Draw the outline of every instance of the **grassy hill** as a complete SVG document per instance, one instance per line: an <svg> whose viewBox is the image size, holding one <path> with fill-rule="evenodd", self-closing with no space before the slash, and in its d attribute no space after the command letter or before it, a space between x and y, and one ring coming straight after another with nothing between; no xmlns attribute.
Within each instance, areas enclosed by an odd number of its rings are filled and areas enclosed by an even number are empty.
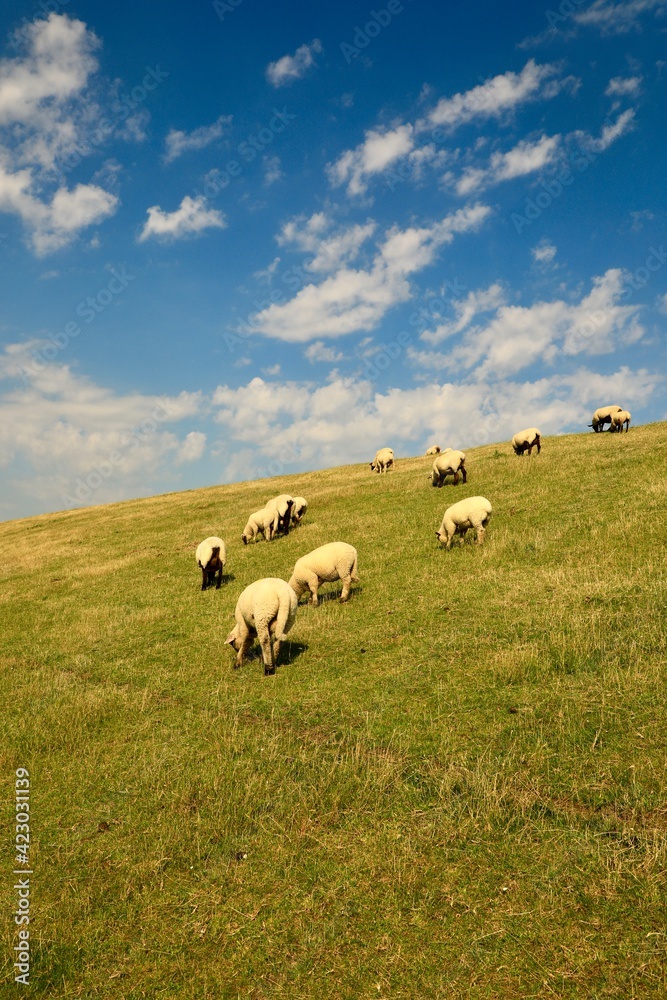
<svg viewBox="0 0 667 1000"><path fill-rule="evenodd" d="M666 533L667 424L653 424L619 435L593 433L545 439L542 455L517 459L506 442L468 451L469 484L435 490L427 482L430 458L398 459L396 472L377 477L358 465L14 521L0 525L1 735L3 906L0 996L13 996L16 891L13 887L14 769L28 768L31 786L31 998L383 998L664 997L667 992L664 896L667 878ZM262 575L288 578L296 557L334 538L358 547L360 579L347 606L326 598L317 609L302 605L275 677L264 677L260 658L234 671L234 652L224 645L240 590ZM239 539L247 514L283 490L305 495L310 506L303 524L286 538L244 547ZM434 536L446 505L480 493L495 507L485 544L440 549ZM209 533L227 539L229 577L222 589L202 592L193 549Z"/></svg>

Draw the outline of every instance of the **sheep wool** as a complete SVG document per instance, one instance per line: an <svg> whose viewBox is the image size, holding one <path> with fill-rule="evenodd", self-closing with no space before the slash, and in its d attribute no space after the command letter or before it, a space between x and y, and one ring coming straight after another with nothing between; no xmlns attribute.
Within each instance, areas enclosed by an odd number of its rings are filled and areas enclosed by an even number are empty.
<svg viewBox="0 0 667 1000"><path fill-rule="evenodd" d="M431 473L429 477L434 487L442 487L447 476L452 475L454 478L454 485L458 485L460 472L464 485L467 481L467 474L465 466L466 455L462 451L449 448L446 451L436 457L433 464Z"/></svg>
<svg viewBox="0 0 667 1000"><path fill-rule="evenodd" d="M267 510L272 508L278 512L278 529L284 534L288 534L290 525L291 515L294 499L291 495L284 494L276 497L268 501L266 505Z"/></svg>
<svg viewBox="0 0 667 1000"><path fill-rule="evenodd" d="M293 526L297 525L301 521L307 510L308 504L304 497L295 497L293 501L293 505L291 513L291 521Z"/></svg>
<svg viewBox="0 0 667 1000"><path fill-rule="evenodd" d="M225 641L237 651L236 668L241 668L254 638L258 638L261 648L265 675L274 674L281 644L292 627L296 617L298 602L296 594L284 580L275 578L263 578L249 585L239 596L235 610L236 624Z"/></svg>
<svg viewBox="0 0 667 1000"><path fill-rule="evenodd" d="M314 550L297 560L289 584L299 599L305 591L310 591L312 604L318 606L318 587L324 582L330 582L340 579L344 582L339 601L346 602L349 597L351 582L360 582L357 573L357 551L353 546L343 542L330 542Z"/></svg>
<svg viewBox="0 0 667 1000"><path fill-rule="evenodd" d="M611 423L613 414L622 410L622 407L615 405L609 405L596 409L593 414L592 421L590 425L596 433L602 431L606 423Z"/></svg>
<svg viewBox="0 0 667 1000"><path fill-rule="evenodd" d="M622 432L624 424L625 426L626 434L629 429L629 424L631 420L631 413L626 410L621 410L612 414L611 422L609 430L613 432Z"/></svg>
<svg viewBox="0 0 667 1000"><path fill-rule="evenodd" d="M539 454L541 450L541 436L540 432L537 428L533 427L516 433L513 437L511 444L516 455L523 455L527 449L529 455L531 455L533 447L537 446L537 453Z"/></svg>
<svg viewBox="0 0 667 1000"><path fill-rule="evenodd" d="M441 544L446 544L446 549L450 549L453 538L457 534L461 534L461 544L463 544L465 533L470 527L477 531L477 544L482 544L484 540L485 530L492 513L491 503L481 495L464 499L451 506L445 511L440 529L435 533Z"/></svg>
<svg viewBox="0 0 667 1000"><path fill-rule="evenodd" d="M213 583L217 575L216 589L220 589L226 557L225 542L217 536L210 536L200 543L196 550L196 561L202 572L202 582L201 591L206 590L208 585Z"/></svg>
<svg viewBox="0 0 667 1000"><path fill-rule="evenodd" d="M242 540L245 545L254 540L261 534L266 540L271 541L278 527L279 515L277 511L273 508L266 507L261 510L255 512L249 516L248 521L242 534Z"/></svg>
<svg viewBox="0 0 667 1000"><path fill-rule="evenodd" d="M378 473L383 473L394 467L394 453L391 448L385 447L377 451L374 459L370 464L371 470Z"/></svg>
<svg viewBox="0 0 667 1000"><path fill-rule="evenodd" d="M435 445L428 448L425 454L426 457L439 454L441 450L439 445Z"/></svg>

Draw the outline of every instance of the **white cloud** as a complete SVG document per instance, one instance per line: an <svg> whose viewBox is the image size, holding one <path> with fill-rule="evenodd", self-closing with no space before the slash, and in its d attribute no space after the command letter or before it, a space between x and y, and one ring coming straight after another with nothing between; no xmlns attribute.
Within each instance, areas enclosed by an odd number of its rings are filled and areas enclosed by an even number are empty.
<svg viewBox="0 0 667 1000"><path fill-rule="evenodd" d="M117 197L96 184L78 184L70 191L61 180L60 165L66 158L92 148L83 140L87 130L93 127L100 112L92 94L83 92L98 66L94 53L100 42L83 22L63 15L52 14L27 25L18 32L20 55L0 60L0 211L17 215L23 223L29 245L39 257L70 244L81 230L112 215L118 206ZM48 189L60 175L59 186L49 194Z"/></svg>
<svg viewBox="0 0 667 1000"><path fill-rule="evenodd" d="M496 118L515 109L521 104L543 97L553 97L566 81L559 82L553 80L560 68L554 64L538 65L532 58L519 73L509 71L489 79L468 91L440 100L425 119L418 123L419 130L440 126L455 128L475 119Z"/></svg>
<svg viewBox="0 0 667 1000"><path fill-rule="evenodd" d="M506 378L538 361L552 364L559 355L573 356L582 353L593 355L613 352L620 346L634 343L645 333L638 320L639 306L623 305L625 276L620 269L609 269L603 276L594 278L591 291L577 303L572 304L562 300L536 303L528 307L502 304L488 324L467 327L460 342L447 353L409 351L410 359L418 366L432 370L460 372L470 371L476 379ZM423 341L434 343L434 335L422 334Z"/></svg>
<svg viewBox="0 0 667 1000"><path fill-rule="evenodd" d="M303 77L311 66L315 63L314 55L322 52L322 45L319 39L315 39L309 44L304 44L297 49L293 56L287 55L268 65L266 71L267 80L275 87L281 87Z"/></svg>
<svg viewBox="0 0 667 1000"><path fill-rule="evenodd" d="M459 195L463 196L500 182L513 179L540 170L554 161L558 154L561 140L561 135L545 136L534 142L523 140L512 149L504 153L497 151L493 153L486 168L468 168L457 183L456 190Z"/></svg>
<svg viewBox="0 0 667 1000"><path fill-rule="evenodd" d="M304 352L304 356L311 364L321 362L334 363L343 359L343 353L332 348L325 346L324 341L317 341L308 346Z"/></svg>
<svg viewBox="0 0 667 1000"><path fill-rule="evenodd" d="M544 269L548 268L552 265L557 253L557 247L544 238L536 246L531 249L531 254L535 263Z"/></svg>
<svg viewBox="0 0 667 1000"><path fill-rule="evenodd" d="M263 374L270 376L275 376L281 373L281 364L277 363L271 366L268 366L262 369Z"/></svg>
<svg viewBox="0 0 667 1000"><path fill-rule="evenodd" d="M202 432L193 431L186 434L182 443L178 448L174 460L176 464L182 464L198 460L204 453L206 441L206 434Z"/></svg>
<svg viewBox="0 0 667 1000"><path fill-rule="evenodd" d="M266 156L263 158L264 174L264 183L269 186L284 177L281 169L281 162L279 156Z"/></svg>
<svg viewBox="0 0 667 1000"><path fill-rule="evenodd" d="M421 339L428 343L435 345L450 337L462 332L479 316L496 310L504 304L505 298L503 290L499 284L495 283L486 289L471 292L463 298L453 300L452 305L455 316L450 322L440 323L433 331L426 331L421 335Z"/></svg>
<svg viewBox="0 0 667 1000"><path fill-rule="evenodd" d="M658 16L665 13L667 9L667 0L626 0L626 2L615 2L615 0L596 0L589 8L577 12L572 16L577 24L596 27L604 34L617 34L626 33L634 29L638 29L640 19L643 15L651 12Z"/></svg>
<svg viewBox="0 0 667 1000"><path fill-rule="evenodd" d="M232 121L232 116L222 116L210 125L199 127L190 132L173 129L168 133L165 141L166 151L164 157L165 163L170 163L187 151L204 149L222 136L225 129Z"/></svg>
<svg viewBox="0 0 667 1000"><path fill-rule="evenodd" d="M388 166L409 153L414 148L413 125L405 124L384 132L373 130L366 131L364 142L352 150L348 150L342 154L336 162L327 166L327 171L331 184L335 186L347 185L347 192L351 197L366 194L369 177L384 172Z"/></svg>
<svg viewBox="0 0 667 1000"><path fill-rule="evenodd" d="M370 460L379 443L390 441L397 454L418 454L433 437L455 448L509 440L518 426L538 424L545 435L584 428L600 398L619 398L629 407L645 402L661 380L659 375L622 368L607 376L583 368L571 375L560 375L523 383L509 381L462 384L437 382L411 389L393 388L382 394L368 381L337 376L323 386L306 383L266 383L258 377L240 388L217 387L213 403L220 408L216 419L224 430L226 444L233 441L246 449L247 475L271 474L271 462L278 457L286 469L319 468Z"/></svg>
<svg viewBox="0 0 667 1000"><path fill-rule="evenodd" d="M610 96L617 96L636 95L641 88L642 76L628 78L616 77L611 79L605 91L605 95Z"/></svg>
<svg viewBox="0 0 667 1000"><path fill-rule="evenodd" d="M475 205L460 210L429 227L389 230L368 270L354 270L348 267L341 268L318 285L310 284L301 289L296 296L285 304L273 304L255 315L251 321L253 331L286 341L305 342L325 336L339 336L358 331L367 331L374 328L391 307L410 298L411 292L408 276L432 263L440 247L451 242L456 234L476 230L489 215L490 209L483 205Z"/></svg>
<svg viewBox="0 0 667 1000"><path fill-rule="evenodd" d="M576 131L567 138L575 138L583 148L589 149L593 152L598 153L605 151L611 144L627 132L632 130L634 126L635 110L629 108L619 116L615 122L604 126L598 139L582 131Z"/></svg>
<svg viewBox="0 0 667 1000"><path fill-rule="evenodd" d="M73 505L65 495L80 503L97 503L156 491L150 478L168 472L172 462L192 461L203 446L202 435L194 431L182 441L168 427L200 412L204 403L200 393L181 393L175 397L134 394L121 395L71 371L69 366L35 360L34 351L43 354L51 342L33 341L6 346L0 357L0 380L10 384L0 399L0 465L6 469L3 478L22 493L17 477L21 474L26 492L53 510ZM32 478L25 478L25 467L32 470Z"/></svg>
<svg viewBox="0 0 667 1000"><path fill-rule="evenodd" d="M663 315L667 315L667 293L657 297L656 306L659 312L663 314Z"/></svg>
<svg viewBox="0 0 667 1000"><path fill-rule="evenodd" d="M298 216L286 223L277 237L277 241L281 246L292 245L302 252L315 254L305 267L311 272L324 273L334 270L344 263L349 263L357 257L361 247L375 232L376 223L371 220L332 232L333 223L323 211L310 217Z"/></svg>
<svg viewBox="0 0 667 1000"><path fill-rule="evenodd" d="M171 241L188 235L200 233L207 228L226 228L225 218L220 211L207 207L207 201L202 195L194 198L185 195L178 209L170 213L164 211L158 206L153 206L147 209L148 218L138 238L139 243L151 237L155 237Z"/></svg>

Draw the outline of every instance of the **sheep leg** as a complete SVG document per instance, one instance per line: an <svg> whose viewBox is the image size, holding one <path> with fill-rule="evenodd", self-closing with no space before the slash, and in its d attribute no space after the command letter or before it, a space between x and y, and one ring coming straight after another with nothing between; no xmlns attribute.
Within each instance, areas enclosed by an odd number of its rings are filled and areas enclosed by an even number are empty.
<svg viewBox="0 0 667 1000"><path fill-rule="evenodd" d="M207 572L205 567L202 567L202 583L201 590L204 591L207 589Z"/></svg>
<svg viewBox="0 0 667 1000"><path fill-rule="evenodd" d="M264 621L260 622L256 621L257 632L261 649L265 675L273 674L275 671L275 663L270 631L268 623Z"/></svg>
<svg viewBox="0 0 667 1000"><path fill-rule="evenodd" d="M466 470L464 465L461 465L460 471L461 471L464 486L467 482L467 475Z"/></svg>
<svg viewBox="0 0 667 1000"><path fill-rule="evenodd" d="M223 565L221 561L219 561L218 565L216 589L220 589L222 580L222 575Z"/></svg>
<svg viewBox="0 0 667 1000"><path fill-rule="evenodd" d="M246 626L239 638L240 643L235 664L235 668L238 669L242 667L245 660L245 657L249 649L252 642L252 636Z"/></svg>
<svg viewBox="0 0 667 1000"><path fill-rule="evenodd" d="M340 597L340 602L343 603L347 602L349 598L350 589L351 585L351 575L346 575L348 576L341 577L343 585Z"/></svg>
<svg viewBox="0 0 667 1000"><path fill-rule="evenodd" d="M540 454L541 448L541 444L539 435L536 439L536 441L537 453Z"/></svg>

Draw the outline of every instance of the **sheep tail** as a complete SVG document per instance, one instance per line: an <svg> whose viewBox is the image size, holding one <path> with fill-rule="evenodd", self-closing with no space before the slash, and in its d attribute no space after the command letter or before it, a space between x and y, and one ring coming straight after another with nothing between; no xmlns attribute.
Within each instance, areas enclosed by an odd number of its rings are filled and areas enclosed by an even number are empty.
<svg viewBox="0 0 667 1000"><path fill-rule="evenodd" d="M358 569L357 565L358 559L356 553L355 555L354 561L350 571L350 577L353 582L360 582L357 573L357 569Z"/></svg>
<svg viewBox="0 0 667 1000"><path fill-rule="evenodd" d="M290 602L288 598L282 599L281 597L280 601L279 608L276 620L275 632L274 639L279 642L286 641L285 628L289 615L290 609Z"/></svg>

